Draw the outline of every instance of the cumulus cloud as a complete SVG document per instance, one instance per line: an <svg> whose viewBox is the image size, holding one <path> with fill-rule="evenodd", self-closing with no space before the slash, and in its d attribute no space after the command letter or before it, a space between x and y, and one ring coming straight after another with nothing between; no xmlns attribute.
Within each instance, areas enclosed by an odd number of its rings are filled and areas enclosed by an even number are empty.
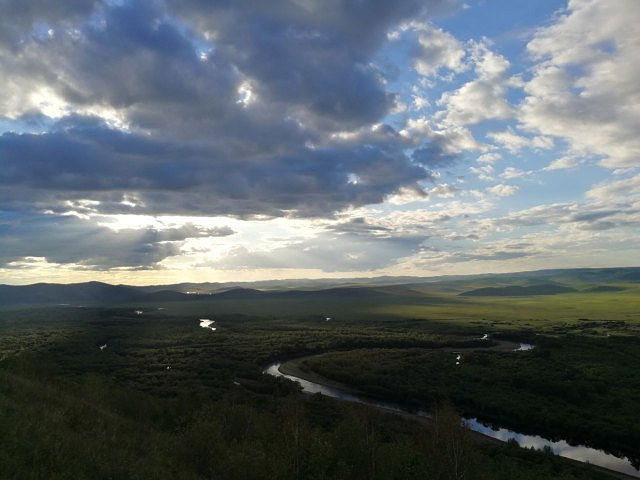
<svg viewBox="0 0 640 480"><path fill-rule="evenodd" d="M494 152L489 152L491 153L486 153L479 156L476 160L479 163L483 163L492 164L496 162L502 158L503 157L499 154Z"/></svg>
<svg viewBox="0 0 640 480"><path fill-rule="evenodd" d="M491 164L487 164L479 167L469 167L469 171L477 175L479 180L486 181L491 181L495 178L493 177L494 169Z"/></svg>
<svg viewBox="0 0 640 480"><path fill-rule="evenodd" d="M626 198L611 202L575 203L559 203L542 205L511 213L500 218L489 220L490 228L507 228L530 227L545 225L556 225L563 229L588 231L609 230L616 228L636 228L640 223L640 199ZM617 190L623 185L613 185L612 189ZM595 195L602 194L603 190L595 190Z"/></svg>
<svg viewBox="0 0 640 480"><path fill-rule="evenodd" d="M501 197L512 196L518 191L518 187L513 185L498 184L487 189L490 194Z"/></svg>
<svg viewBox="0 0 640 480"><path fill-rule="evenodd" d="M513 167L506 167L500 175L501 178L507 179L520 178L524 178L530 176L535 172L529 171L523 171L517 168Z"/></svg>
<svg viewBox="0 0 640 480"><path fill-rule="evenodd" d="M614 181L602 182L592 188L586 193L587 197L599 200L609 200L615 197L623 196L628 197L630 194L635 196L640 194L640 174L628 178Z"/></svg>
<svg viewBox="0 0 640 480"><path fill-rule="evenodd" d="M440 155L447 155L453 158L464 152L473 151L484 151L488 148L477 141L466 127L449 125L444 127L440 126L435 126L431 120L423 116L420 117L408 118L404 128L398 133L416 144L426 143L426 148L436 149L441 153L434 158L436 158Z"/></svg>
<svg viewBox="0 0 640 480"><path fill-rule="evenodd" d="M519 120L525 128L545 135L558 137L568 142L571 150L576 155L592 154L602 156L602 165L612 168L640 166L640 84L638 80L640 69L637 58L640 47L640 32L637 27L640 21L640 10L635 0L593 0L589 2L570 0L566 10L560 14L550 26L538 29L527 47L536 64L533 76L525 85L526 97L520 109Z"/></svg>
<svg viewBox="0 0 640 480"><path fill-rule="evenodd" d="M488 188L487 190L491 195L495 195L499 197L508 197L515 194L519 188L514 185L505 185L501 183Z"/></svg>
<svg viewBox="0 0 640 480"><path fill-rule="evenodd" d="M421 188L401 188L398 192L394 194L389 196L386 200L390 203L394 205L402 205L413 202L427 199L430 194Z"/></svg>
<svg viewBox="0 0 640 480"><path fill-rule="evenodd" d="M571 0L542 27L532 31L527 47L532 68L518 73L523 53L484 38L461 41L434 23L433 16L463 7L460 0L413 0L355 2L348 0L301 0L227 2L196 0L60 0L0 0L0 201L0 266L57 265L91 269L153 269L205 262L208 268L234 269L313 268L328 271L364 271L429 257L439 261L514 260L542 250L499 241L489 246L483 242L522 228L543 231L546 224L566 235L602 235L638 225L640 101L638 61L640 12L634 0ZM605 180L597 169L589 169L591 189L573 203L538 205L526 182L499 184L545 172L541 179L594 160L614 170L614 178ZM510 201L522 189L517 201L531 208L490 219L490 210ZM109 224L108 216L118 214L150 221ZM445 251L448 240L457 240L457 248L476 248L466 252ZM233 225L208 229L183 223L189 215L197 225ZM166 228L157 217L178 219Z"/></svg>
<svg viewBox="0 0 640 480"><path fill-rule="evenodd" d="M439 184L428 191L429 195L440 197L450 198L460 191L460 190L452 185L448 184Z"/></svg>
<svg viewBox="0 0 640 480"><path fill-rule="evenodd" d="M281 2L276 6L254 2L234 3L187 0L167 3L145 0L122 2L55 2L57 6L26 0L20 6L2 3L0 54L0 79L7 93L0 101L0 117L24 123L30 118L40 118L40 126L0 136L2 172L0 197L9 208L39 205L55 211L60 202L81 198L95 200L104 212L291 216L329 216L348 207L376 203L402 188L413 188L430 175L422 165L442 165L441 149L428 147L412 159L390 129L369 134L358 143L333 135L337 132L368 130L398 106L397 94L387 91L383 76L371 60L390 29L410 19L421 19L456 8L459 2L452 0L382 2L363 4L335 0L330 2ZM140 199L134 207L122 201L128 195ZM348 180L355 175L360 179L356 184Z"/></svg>
<svg viewBox="0 0 640 480"><path fill-rule="evenodd" d="M580 159L573 156L564 156L551 162L548 166L543 169L546 171L551 171L556 170L569 169L577 167L581 163Z"/></svg>
<svg viewBox="0 0 640 480"><path fill-rule="evenodd" d="M509 85L509 80L506 73L510 65L506 58L491 51L485 42L472 43L471 58L477 78L465 84L456 90L444 93L437 103L445 108L439 115L445 124L460 125L474 124L491 119L506 119L512 115L512 109L506 100L506 95Z"/></svg>
<svg viewBox="0 0 640 480"><path fill-rule="evenodd" d="M450 34L432 25L426 24L412 24L413 28L419 31L418 40L420 47L414 61L414 67L419 74L425 76L431 76L435 75L442 69L446 69L458 73L467 69L467 66L463 60L466 54L463 44Z"/></svg>
<svg viewBox="0 0 640 480"><path fill-rule="evenodd" d="M48 263L65 264L72 264L91 269L128 268L139 269L156 268L161 261L168 257L179 254L181 245L187 238L228 236L234 233L229 227L205 229L189 224L174 228L160 229L145 228L141 229L123 229L116 231L106 226L99 225L93 221L72 216L40 216L27 219L15 218L0 225L0 266L5 266L28 257L43 257Z"/></svg>
<svg viewBox="0 0 640 480"><path fill-rule="evenodd" d="M0 155L5 167L0 174L0 196L7 207L20 204L50 203L49 208L55 208L54 197L62 202L79 197L100 201L101 209L110 213L184 213L281 216L296 210L300 215L323 216L352 205L378 203L402 186L412 187L420 180L429 179L428 171L408 160L398 144L334 144L324 149L303 147L278 155L253 156L251 162L244 162L213 147L183 143L113 130L101 123L75 120L70 127L63 125L43 134L20 134L6 133L0 136ZM433 167L444 165L448 157L437 150L421 152L418 162ZM140 201L134 206L121 202L127 194L134 194ZM358 183L350 182L350 175L358 176Z"/></svg>
<svg viewBox="0 0 640 480"><path fill-rule="evenodd" d="M511 153L516 154L524 148L547 149L553 148L554 144L553 140L549 137L539 136L530 137L517 134L510 126L507 130L496 132L489 132L487 136Z"/></svg>

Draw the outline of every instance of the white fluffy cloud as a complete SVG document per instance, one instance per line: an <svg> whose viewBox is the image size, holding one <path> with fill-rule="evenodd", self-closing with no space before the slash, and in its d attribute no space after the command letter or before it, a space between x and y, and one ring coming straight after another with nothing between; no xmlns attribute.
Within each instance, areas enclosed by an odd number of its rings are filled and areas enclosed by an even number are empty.
<svg viewBox="0 0 640 480"><path fill-rule="evenodd" d="M507 130L498 132L491 132L486 135L503 148L509 151L510 153L515 154L524 148L528 148L547 149L552 148L554 144L552 138L541 136L529 137L517 134L512 128L508 128Z"/></svg>
<svg viewBox="0 0 640 480"><path fill-rule="evenodd" d="M495 178L493 178L494 169L491 164L486 164L479 167L470 167L469 170L472 173L478 176L479 180L486 181L491 181Z"/></svg>
<svg viewBox="0 0 640 480"><path fill-rule="evenodd" d="M500 154L493 152L489 152L491 153L486 153L479 156L476 160L479 163L485 163L492 164L498 161L502 158Z"/></svg>
<svg viewBox="0 0 640 480"><path fill-rule="evenodd" d="M555 160L548 165L544 170L549 171L557 170L568 169L574 168L580 164L580 160L573 156L564 156Z"/></svg>
<svg viewBox="0 0 640 480"><path fill-rule="evenodd" d="M513 185L498 184L494 186L487 189L490 194L495 195L500 197L504 197L514 195L518 191L518 187Z"/></svg>
<svg viewBox="0 0 640 480"><path fill-rule="evenodd" d="M450 34L437 27L426 24L420 24L413 27L420 31L418 38L420 47L419 52L414 61L414 67L419 74L425 76L432 76L436 74L442 69L447 69L457 73L466 70L467 66L464 62L465 52L463 44Z"/></svg>
<svg viewBox="0 0 640 480"><path fill-rule="evenodd" d="M524 86L527 96L522 105L519 118L525 128L546 135L559 137L567 141L575 154L595 154L603 157L602 165L613 168L640 166L640 73L640 64L637 59L640 48L640 9L637 0L596 0L584 1L570 0L566 11L551 25L537 30L527 49L537 62L532 79Z"/></svg>
<svg viewBox="0 0 640 480"><path fill-rule="evenodd" d="M587 192L587 197L602 200L608 200L615 196L626 195L624 196L632 195L636 195L640 194L640 173L630 178L609 182L604 182L597 185Z"/></svg>
<svg viewBox="0 0 640 480"><path fill-rule="evenodd" d="M441 147L445 153L454 155L469 151L486 151L487 147L476 140L468 129L462 126L449 125L442 127L435 125L428 117L420 117L416 118L410 118L400 133L402 137L410 139L417 144L425 140L431 140L437 142Z"/></svg>
<svg viewBox="0 0 640 480"><path fill-rule="evenodd" d="M505 179L522 178L532 174L532 172L526 172L514 167L508 167L504 169L504 170L500 175L500 177Z"/></svg>
<svg viewBox="0 0 640 480"><path fill-rule="evenodd" d="M510 65L508 60L502 56L491 51L485 42L471 44L471 57L477 78L465 84L456 90L444 93L438 101L438 105L443 106L444 110L440 112L439 116L445 124L462 125L475 124L485 120L494 119L506 119L512 115L512 110L505 98L509 84L506 73Z"/></svg>

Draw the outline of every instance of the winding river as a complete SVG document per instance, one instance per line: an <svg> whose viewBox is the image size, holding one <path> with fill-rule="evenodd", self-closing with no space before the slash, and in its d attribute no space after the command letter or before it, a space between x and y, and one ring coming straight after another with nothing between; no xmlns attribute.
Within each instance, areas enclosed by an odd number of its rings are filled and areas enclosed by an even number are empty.
<svg viewBox="0 0 640 480"><path fill-rule="evenodd" d="M527 435L501 428L495 429L484 424L474 418L467 418L463 421L472 430L484 435L504 442L513 439L522 447L540 449L548 447L556 454L563 457L581 462L595 465L636 478L640 478L640 470L636 469L627 458L620 458L600 450L580 445L574 446L563 440L557 441L552 441L539 436ZM300 384L304 393L313 394L318 393L344 401L353 402L371 406L383 410L400 413L422 418L428 418L429 414L425 411L409 411L396 404L371 399L337 388L310 381L290 374L280 372L281 362L276 362L265 368L264 373L274 376L287 378Z"/></svg>

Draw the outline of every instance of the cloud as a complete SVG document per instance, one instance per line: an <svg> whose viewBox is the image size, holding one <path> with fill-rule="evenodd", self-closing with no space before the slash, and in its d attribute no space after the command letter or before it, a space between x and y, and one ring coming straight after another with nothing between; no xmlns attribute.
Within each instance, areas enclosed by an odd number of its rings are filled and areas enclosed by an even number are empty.
<svg viewBox="0 0 640 480"><path fill-rule="evenodd" d="M436 158L441 155L447 155L453 158L465 152L472 151L485 151L487 147L477 142L471 133L467 128L460 126L454 126L436 127L431 120L423 116L407 119L405 126L399 133L402 137L406 138L417 145L426 144L423 148L437 150Z"/></svg>
<svg viewBox="0 0 640 480"><path fill-rule="evenodd" d="M491 153L486 153L479 156L476 160L479 163L483 163L492 164L502 159L502 157L500 154L493 152L489 152Z"/></svg>
<svg viewBox="0 0 640 480"><path fill-rule="evenodd" d="M438 113L444 124L453 125L468 125L491 119L508 119L512 114L512 109L505 98L509 84L506 73L510 65L507 59L502 56L491 51L485 43L475 43L471 47L471 57L477 78L465 84L456 90L444 93L437 103L445 109Z"/></svg>
<svg viewBox="0 0 640 480"><path fill-rule="evenodd" d="M243 160L213 146L184 143L114 130L103 124L85 119L72 119L70 127L64 123L45 134L20 134L6 133L0 136L0 153L5 167L0 174L0 196L6 206L45 204L57 211L67 200L80 198L98 201L102 213L186 214L184 213L283 216L295 211L298 215L325 216L348 207L382 202L386 196L403 187L417 188L415 183L431 177L424 168L414 164L405 156L400 145L367 143L355 144L335 142L325 149L304 147L281 154L265 155ZM435 149L422 152L418 161L433 168L446 164L449 157ZM139 198L135 207L122 201L128 194ZM350 182L350 175L358 176L358 183Z"/></svg>
<svg viewBox="0 0 640 480"><path fill-rule="evenodd" d="M640 47L640 32L637 28L640 18L640 9L636 0L620 0L613 2L605 0L579 1L572 0L565 11L549 26L538 29L527 47L536 63L533 76L525 85L526 97L520 109L518 117L524 128L544 135L557 137L567 141L574 155L597 155L602 157L601 165L611 168L638 167L640 157L640 138L637 133L640 129L640 66L636 60Z"/></svg>
<svg viewBox="0 0 640 480"><path fill-rule="evenodd" d="M213 269L315 268L330 271L412 267L412 258L515 261L522 252L549 252L541 248L518 249L500 239L526 228L544 237L600 238L631 237L639 222L638 179L640 100L638 61L640 11L634 0L571 1L542 27L532 30L527 47L531 68L521 70L523 44L493 44L486 37L462 41L433 23L434 16L464 7L459 0L401 0L395 1L305 0L213 2L202 0L59 0L0 0L0 206L0 264L15 268L20 265L61 265L66 269L184 269L200 262ZM553 203L554 171L580 166L589 160L614 169L614 177L605 180L597 169L584 170L593 185L579 202ZM522 180L543 173L549 204L535 206L541 190ZM449 240L464 240L455 246L477 250L447 253ZM523 204L525 210L504 212L504 207ZM205 229L194 225L225 225L234 227ZM110 215L123 215L120 222L109 223ZM521 166L513 164L513 156L522 156Z"/></svg>
<svg viewBox="0 0 640 480"><path fill-rule="evenodd" d="M428 191L429 195L440 197L450 198L460 191L460 190L453 186L449 184L439 184Z"/></svg>
<svg viewBox="0 0 640 480"><path fill-rule="evenodd" d="M357 217L330 227L331 230L340 234L363 235L367 236L374 235L390 236L392 232L390 228L381 225L377 225L366 222L368 221L363 217Z"/></svg>
<svg viewBox="0 0 640 480"><path fill-rule="evenodd" d="M609 182L603 182L595 186L586 192L586 196L589 198L606 201L616 197L634 195L640 194L640 174L639 174L632 177L620 180Z"/></svg>
<svg viewBox="0 0 640 480"><path fill-rule="evenodd" d="M514 167L506 167L500 175L501 178L507 179L520 178L524 178L528 177L534 173L533 171L523 171L518 169Z"/></svg>
<svg viewBox="0 0 640 480"><path fill-rule="evenodd" d="M420 188L402 188L396 193L387 197L386 201L394 205L402 205L413 202L427 199L429 195L424 189Z"/></svg>
<svg viewBox="0 0 640 480"><path fill-rule="evenodd" d="M528 257L536 255L539 252L533 251L517 251L501 250L491 251L485 248L485 252L473 253L455 252L457 253L450 254L445 257L447 262L459 262L482 261L502 261Z"/></svg>
<svg viewBox="0 0 640 480"><path fill-rule="evenodd" d="M544 168L545 171L549 171L565 169L571 169L577 167L581 163L580 159L573 156L564 156L551 162L548 166Z"/></svg>
<svg viewBox="0 0 640 480"><path fill-rule="evenodd" d="M479 167L469 167L469 171L477 175L479 180L486 181L490 181L494 180L493 174L494 170L493 166L491 164L487 164Z"/></svg>
<svg viewBox="0 0 640 480"><path fill-rule="evenodd" d="M512 196L518 191L518 187L513 185L498 184L487 189L490 194L501 197Z"/></svg>
<svg viewBox="0 0 640 480"><path fill-rule="evenodd" d="M237 270L252 269L318 269L325 272L350 271L369 271L385 267L417 251L421 243L425 240L425 236L405 235L391 232L383 227L369 225L362 219L358 219L331 227L329 231L321 232L312 238L299 241L282 247L265 250L258 248L252 249L245 246L239 246L231 249L227 255L220 259L207 265L217 269Z"/></svg>
<svg viewBox="0 0 640 480"><path fill-rule="evenodd" d="M525 148L548 149L553 148L554 144L552 138L540 136L530 137L516 134L510 126L507 130L498 132L490 132L486 135L498 144L513 154L517 154L521 150Z"/></svg>
<svg viewBox="0 0 640 480"><path fill-rule="evenodd" d="M11 39L0 45L0 78L6 93L0 101L0 116L21 124L38 116L43 127L4 133L0 138L3 171L0 178L0 196L6 208L60 211L65 202L86 199L99 202L96 208L104 213L186 214L252 216L329 216L346 208L381 202L396 191L415 188L432 175L426 170L448 164L450 151L436 140L412 156L407 154L405 141L389 127L375 128L382 118L398 106L397 94L387 91L385 80L372 59L390 29L410 19L422 19L457 8L459 2L451 0L380 2L367 5L345 1L317 2L286 1L267 7L259 2L213 3L188 0L167 3L143 0L99 3L64 1L57 7L26 0L22 7L7 6L0 24ZM334 134L357 131L357 142ZM127 196L140 200L133 206L126 203Z"/></svg>
<svg viewBox="0 0 640 480"><path fill-rule="evenodd" d="M591 231L621 228L636 228L640 223L640 200L636 198L621 198L616 201L612 201L610 193L605 190L596 190L592 197L597 199L601 195L605 194L607 202L581 203L561 203L542 205L519 211L510 213L500 218L488 220L490 229L503 228L534 227L544 225L556 225L565 231L574 230ZM613 192L620 193L628 188L629 184L612 185Z"/></svg>
<svg viewBox="0 0 640 480"><path fill-rule="evenodd" d="M414 59L414 67L419 74L427 77L436 75L440 69L446 69L458 73L467 69L467 65L463 61L466 54L463 44L450 34L432 25L426 24L414 24L410 25L419 32L418 39L419 47Z"/></svg>
<svg viewBox="0 0 640 480"><path fill-rule="evenodd" d="M0 44L9 49L17 49L26 35L31 34L35 26L64 22L71 22L79 17L90 14L95 7L97 1L87 0L63 0L52 2L45 0L27 0L16 2L9 0L0 0L0 10L3 14L0 20ZM40 35L48 35L46 28Z"/></svg>
<svg viewBox="0 0 640 480"><path fill-rule="evenodd" d="M103 269L118 268L141 269L157 268L159 262L170 256L179 255L182 242L188 238L229 236L235 233L229 227L205 229L189 224L178 227L159 230L150 228L114 230L106 226L99 225L92 221L71 216L40 216L27 219L19 218L0 224L0 266L5 266L28 257L43 257L50 263L75 265L81 268Z"/></svg>
<svg viewBox="0 0 640 480"><path fill-rule="evenodd" d="M458 8L459 2L448 0L403 0L396 2L357 3L345 1L280 2L278 6L247 2L238 7L234 4L222 3L203 9L203 2L184 0L173 6L174 11L196 25L199 31L215 32L215 50L224 56L232 58L236 67L259 85L258 93L270 102L286 104L294 116L303 115L306 120L336 122L344 126L372 122L388 111L395 101L393 95L387 93L379 81L376 70L371 68L369 59L386 38L389 30L404 21Z"/></svg>

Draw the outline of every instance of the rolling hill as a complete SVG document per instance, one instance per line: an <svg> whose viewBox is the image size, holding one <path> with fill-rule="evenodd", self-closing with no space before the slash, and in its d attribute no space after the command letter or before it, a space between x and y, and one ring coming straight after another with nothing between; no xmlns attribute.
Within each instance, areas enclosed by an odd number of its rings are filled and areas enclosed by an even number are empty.
<svg viewBox="0 0 640 480"><path fill-rule="evenodd" d="M518 296L551 295L581 291L599 293L619 291L625 288L615 284L622 283L634 283L640 281L640 268L636 267L562 269L462 276L420 277L378 277L374 278L277 280L253 282L202 283L185 283L169 285L138 286L114 285L98 282L63 284L40 283L22 286L0 285L0 305L51 305L62 304L101 305L138 302L165 302L258 299L320 299L326 297L349 299L390 296L429 296L433 293L440 294L470 296Z"/></svg>
<svg viewBox="0 0 640 480"><path fill-rule="evenodd" d="M0 285L0 305L43 304L84 303L90 304L124 302L132 300L140 296L140 292L134 287L114 285L98 282L85 282L87 283L63 284L56 284L40 283L22 286Z"/></svg>
<svg viewBox="0 0 640 480"><path fill-rule="evenodd" d="M484 287L464 292L459 295L463 296L521 296L544 295L552 295L575 292L576 290L572 288L553 284L539 284L541 285L523 286L517 286L519 285L500 287Z"/></svg>

